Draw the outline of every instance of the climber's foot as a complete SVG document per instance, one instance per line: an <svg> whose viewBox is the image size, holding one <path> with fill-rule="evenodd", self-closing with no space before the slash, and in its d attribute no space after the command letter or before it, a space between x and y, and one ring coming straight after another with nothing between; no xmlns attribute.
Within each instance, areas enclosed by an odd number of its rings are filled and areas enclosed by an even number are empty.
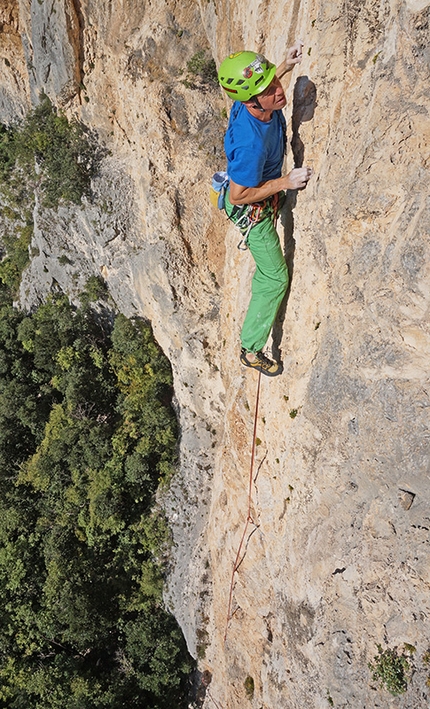
<svg viewBox="0 0 430 709"><path fill-rule="evenodd" d="M282 372L282 367L281 363L278 363L271 360L261 351L254 353L248 352L246 349L242 348L240 356L240 360L243 365L254 369L268 376L276 376Z"/></svg>

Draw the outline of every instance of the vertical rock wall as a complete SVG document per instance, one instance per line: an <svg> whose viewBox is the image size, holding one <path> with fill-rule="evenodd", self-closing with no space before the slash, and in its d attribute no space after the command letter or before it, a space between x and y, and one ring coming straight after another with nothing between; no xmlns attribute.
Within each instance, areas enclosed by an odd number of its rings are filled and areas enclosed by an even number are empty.
<svg viewBox="0 0 430 709"><path fill-rule="evenodd" d="M429 387L429 200L427 187L429 131L428 58L428 4L302 2L247 8L238 5L228 19L229 3L217 15L225 17L220 54L243 45L260 48L279 61L281 43L299 35L305 42L305 60L292 74L288 86L291 146L289 165L311 164L316 172L306 191L291 197L280 230L293 278L288 303L275 330L274 349L280 348L285 368L282 378L262 382L250 523L243 560L234 577L232 616L227 625L230 576L247 515L247 492L257 380L231 366L222 370L226 389L226 432L215 481L209 533L214 574L214 598L207 666L215 671L211 692L223 707L242 707L248 704L245 679L254 678L253 707L279 707L427 707L430 700L425 653L429 643ZM379 642L385 648L412 646L414 672L407 693L396 700L373 681L367 663L373 660ZM222 330L228 332L226 360L234 362L234 349L245 305L234 281L249 285L249 258L235 252L233 234L226 253L229 291L222 305Z"/></svg>
<svg viewBox="0 0 430 709"><path fill-rule="evenodd" d="M168 600L204 670L213 675L204 706L226 709L327 707L424 709L430 703L425 655L430 643L428 383L429 341L428 177L429 109L428 3L424 0L330 3L326 0L263 3L249 2L166 3L19 1L20 14L4 1L0 50L10 62L1 66L2 120L23 112L42 88L63 108L95 128L111 152L94 187L95 199L83 209L36 213L35 244L39 251L22 285L23 305L35 303L54 285L82 284L89 273L102 273L122 310L151 318L157 338L172 361L182 434L182 470L167 504L175 534L176 554ZM212 172L223 167L222 144L224 100L216 88L187 73L187 62L200 51L211 52L218 63L229 51L254 47L279 62L295 36L305 40L304 63L286 78L290 147L287 165L312 164L315 174L305 191L291 195L278 227L291 273L291 289L274 331L273 349L284 359L284 374L276 380L262 380L250 519L242 563L233 578L231 618L227 621L232 568L247 516L250 461L257 379L238 365L238 337L249 295L252 259L236 249L238 234L207 202L207 185ZM367 664L375 656L377 644L409 653L413 672L407 693L396 699L373 682ZM57 258L67 250L72 264L63 267Z"/></svg>

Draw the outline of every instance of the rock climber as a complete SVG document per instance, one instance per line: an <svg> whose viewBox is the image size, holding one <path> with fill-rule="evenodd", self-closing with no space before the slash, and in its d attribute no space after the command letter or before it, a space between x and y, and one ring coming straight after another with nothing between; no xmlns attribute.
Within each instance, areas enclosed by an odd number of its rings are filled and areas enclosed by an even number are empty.
<svg viewBox="0 0 430 709"><path fill-rule="evenodd" d="M244 51L229 55L220 65L218 77L221 86L234 101L224 142L229 180L229 186L225 198L225 208L228 216L241 229L245 243L255 260L256 270L253 277L251 298L241 332L241 347L240 362L269 376L276 376L282 372L282 365L268 358L262 350L266 343L289 283L288 270L275 226L276 216L286 190L297 190L305 187L313 171L308 167L293 168L286 176L281 176L286 146L286 123L282 110L287 103L280 79L302 61L303 42L297 41L287 51L285 60L277 67L259 53Z"/></svg>

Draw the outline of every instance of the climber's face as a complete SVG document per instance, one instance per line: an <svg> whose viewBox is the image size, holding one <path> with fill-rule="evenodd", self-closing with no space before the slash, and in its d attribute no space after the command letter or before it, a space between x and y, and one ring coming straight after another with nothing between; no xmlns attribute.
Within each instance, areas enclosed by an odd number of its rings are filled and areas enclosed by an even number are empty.
<svg viewBox="0 0 430 709"><path fill-rule="evenodd" d="M286 104L286 97L279 79L275 76L270 84L262 93L257 96L259 102L264 109L270 111L282 109Z"/></svg>

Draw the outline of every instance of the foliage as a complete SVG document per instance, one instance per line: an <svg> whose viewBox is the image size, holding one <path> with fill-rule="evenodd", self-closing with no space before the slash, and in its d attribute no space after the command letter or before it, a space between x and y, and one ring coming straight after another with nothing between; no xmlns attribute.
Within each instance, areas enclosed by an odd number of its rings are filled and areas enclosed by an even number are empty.
<svg viewBox="0 0 430 709"><path fill-rule="evenodd" d="M29 248L33 232L32 220L25 224L17 224L13 230L5 231L2 237L3 242L7 255L0 263L0 280L3 287L4 296L2 297L0 292L0 303L3 299L4 305L9 299L9 293L16 293L19 287L22 272L26 266L29 260Z"/></svg>
<svg viewBox="0 0 430 709"><path fill-rule="evenodd" d="M46 207L57 207L61 201L68 203L79 203L83 195L89 194L91 178L96 168L97 160L97 153L93 142L80 123L76 121L69 122L65 116L57 112L46 95L42 95L39 105L27 114L23 122L12 127L0 126L0 178L8 184L10 192L15 193L16 198L19 194L31 192L37 188L40 193L42 202Z"/></svg>
<svg viewBox="0 0 430 709"><path fill-rule="evenodd" d="M39 105L27 114L23 121L11 126L0 125L0 217L1 241L4 248L3 259L0 264L0 305L10 302L18 289L22 273L29 260L29 247L33 232L33 213L36 197L43 206L56 209L61 203L79 203L84 195L90 195L91 179L96 170L100 152L81 124L75 121L69 122L65 116L56 112L48 98L42 95Z"/></svg>
<svg viewBox="0 0 430 709"><path fill-rule="evenodd" d="M407 673L411 670L408 658L403 653L399 654L396 647L395 649L386 648L384 651L378 643L378 653L374 658L374 662L368 664L369 668L372 672L372 678L374 682L379 682L381 686L386 688L391 694L396 696L405 692L407 688Z"/></svg>
<svg viewBox="0 0 430 709"><path fill-rule="evenodd" d="M30 316L6 306L0 312L0 707L46 709L94 709L124 707L163 709L186 707L187 678L191 665L178 626L162 607L163 568L160 564L168 547L168 530L162 515L156 511L155 496L160 481L170 475L175 466L177 427L171 407L171 371L145 323L118 315L112 329L109 318L101 318L88 306L75 310L63 295L51 299Z"/></svg>
<svg viewBox="0 0 430 709"><path fill-rule="evenodd" d="M252 700L254 693L255 686L254 685L254 679L249 675L245 678L244 684L246 695L248 699Z"/></svg>
<svg viewBox="0 0 430 709"><path fill-rule="evenodd" d="M204 50L200 50L194 54L187 63L187 70L188 74L194 77L198 77L202 82L208 84L213 83L217 84L217 71L215 62L213 58L208 56Z"/></svg>
<svg viewBox="0 0 430 709"><path fill-rule="evenodd" d="M80 298L82 304L87 305L92 302L95 302L100 299L102 300L108 298L108 290L105 282L101 276L97 276L93 275L88 278L85 288Z"/></svg>

